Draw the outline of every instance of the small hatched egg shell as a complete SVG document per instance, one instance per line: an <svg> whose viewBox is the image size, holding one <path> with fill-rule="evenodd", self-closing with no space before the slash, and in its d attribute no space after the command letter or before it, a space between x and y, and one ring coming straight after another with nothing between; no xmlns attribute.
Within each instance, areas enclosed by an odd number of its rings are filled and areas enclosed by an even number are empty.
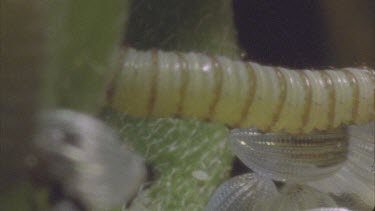
<svg viewBox="0 0 375 211"><path fill-rule="evenodd" d="M312 209L322 207L337 207L336 202L326 193L321 192L313 188L306 185L291 184L287 184L283 187L282 187L280 192L277 196L272 202L271 209L273 211L298 211Z"/></svg>
<svg viewBox="0 0 375 211"><path fill-rule="evenodd" d="M248 173L238 176L234 177L230 179L221 185L217 189L209 201L207 205L205 210L208 211L257 211L261 210L265 211L269 210L269 201L273 199L277 193L276 187L272 181L254 173Z"/></svg>
<svg viewBox="0 0 375 211"><path fill-rule="evenodd" d="M374 190L374 185L364 183L357 178L346 166L342 166L344 167L341 169L333 176L316 181L311 181L306 184L317 189L321 191L329 193L334 196L337 204L342 207L347 207L354 210L372 210L369 208L375 206ZM365 207L367 209L361 209Z"/></svg>
<svg viewBox="0 0 375 211"><path fill-rule="evenodd" d="M348 162L345 164L348 168L358 179L367 184L372 184L372 186L375 186L375 132L375 122L372 122L364 124L351 126L349 128L349 145Z"/></svg>
<svg viewBox="0 0 375 211"><path fill-rule="evenodd" d="M297 182L302 182L320 179L331 175L340 169L342 165L347 158L348 143L345 130L341 128L325 132L304 134L268 133L263 133L256 130L252 128L248 129L235 129L230 132L230 141L232 150L244 164L254 171L262 175L278 181Z"/></svg>

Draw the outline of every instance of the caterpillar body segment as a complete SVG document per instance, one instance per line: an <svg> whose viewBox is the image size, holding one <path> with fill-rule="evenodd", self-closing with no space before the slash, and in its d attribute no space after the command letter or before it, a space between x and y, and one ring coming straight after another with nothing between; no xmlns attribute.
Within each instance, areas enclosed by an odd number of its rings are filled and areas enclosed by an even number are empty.
<svg viewBox="0 0 375 211"><path fill-rule="evenodd" d="M351 68L318 71L310 70L292 70L280 67L265 66L251 62L234 61L225 57L208 55L197 53L187 53L165 52L153 50L149 51L139 51L132 49L127 49L123 62L123 66L112 85L111 106L115 109L136 116L146 116L165 117L172 116L201 118L206 120L224 123L231 127L254 127L263 131L282 131L292 133L306 133L315 130L325 130L338 127L343 124L349 124L369 121L375 119L374 90L375 85L374 70L369 69Z"/></svg>

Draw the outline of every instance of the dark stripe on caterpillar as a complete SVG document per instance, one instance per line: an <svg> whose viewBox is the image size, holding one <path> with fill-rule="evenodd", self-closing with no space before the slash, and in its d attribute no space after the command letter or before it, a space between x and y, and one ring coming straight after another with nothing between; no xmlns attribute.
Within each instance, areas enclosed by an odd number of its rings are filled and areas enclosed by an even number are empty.
<svg viewBox="0 0 375 211"><path fill-rule="evenodd" d="M187 88L189 80L189 73L187 68L187 62L182 53L178 52L176 54L178 58L178 61L180 65L181 71L181 85L179 90L179 94L180 94L177 106L176 115L178 116L182 116L183 114L183 107L185 99L186 93Z"/></svg>
<svg viewBox="0 0 375 211"><path fill-rule="evenodd" d="M359 104L359 88L358 81L354 75L350 71L346 69L342 69L342 70L345 74L350 80L350 85L353 89L352 100L352 122L350 123L353 123L357 121Z"/></svg>
<svg viewBox="0 0 375 211"><path fill-rule="evenodd" d="M215 109L219 101L220 97L222 93L223 74L223 70L222 67L219 62L215 56L209 56L210 60L211 58L212 64L214 69L213 70L215 84L214 86L213 97L212 101L209 106L207 118L207 120L211 120L212 119L214 114L215 114Z"/></svg>
<svg viewBox="0 0 375 211"><path fill-rule="evenodd" d="M152 49L154 50L151 50L151 58L152 62L151 69L151 83L149 100L147 110L148 110L148 114L150 117L153 113L153 111L155 104L157 94L158 84L158 79L159 69L158 64L159 66L158 57L158 52L156 49Z"/></svg>
<svg viewBox="0 0 375 211"><path fill-rule="evenodd" d="M246 93L250 93L246 96L246 100L243 108L241 112L241 118L237 124L236 123L236 127L240 127L245 120L247 119L250 108L253 102L256 91L257 82L257 78L253 69L250 63L247 63L246 66L246 73L248 77L248 80L250 85L246 86L248 87L248 89Z"/></svg>
<svg viewBox="0 0 375 211"><path fill-rule="evenodd" d="M306 75L304 71L298 71L298 72L300 75L301 79L304 83L303 85L306 93L305 98L304 111L303 109L301 128L301 132L303 132L303 129L307 124L309 120L309 116L311 108L312 100L312 89L311 84L309 79Z"/></svg>
<svg viewBox="0 0 375 211"><path fill-rule="evenodd" d="M328 105L328 114L327 125L327 129L329 129L333 128L335 116L336 97L334 85L331 76L325 71L320 71L321 74L325 85L325 89L326 87L328 91L328 96L329 100Z"/></svg>
<svg viewBox="0 0 375 211"><path fill-rule="evenodd" d="M287 90L286 81L285 77L281 71L280 68L275 68L276 74L280 84L280 93L278 102L279 102L276 107L276 109L273 115L271 124L267 130L272 130L272 128L276 125L279 120L280 116L286 100L286 94Z"/></svg>

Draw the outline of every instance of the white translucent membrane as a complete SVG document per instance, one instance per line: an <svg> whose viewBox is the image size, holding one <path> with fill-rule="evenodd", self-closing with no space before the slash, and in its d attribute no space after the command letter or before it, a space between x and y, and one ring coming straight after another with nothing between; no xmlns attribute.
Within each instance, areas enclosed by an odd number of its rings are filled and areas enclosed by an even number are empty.
<svg viewBox="0 0 375 211"><path fill-rule="evenodd" d="M343 129L337 129L326 132L314 133L298 135L293 135L282 133L261 133L254 129L233 129L230 134L230 139L232 150L244 164L254 171L262 175L278 181L297 182L302 182L320 179L332 175L341 167L347 156L348 144L346 137L346 131Z"/></svg>
<svg viewBox="0 0 375 211"><path fill-rule="evenodd" d="M254 173L250 173L238 176L237 176L227 181L218 188L213 195L210 200L205 210L208 211L268 211L269 209L270 203L275 197L277 193L276 187L272 181Z"/></svg>
<svg viewBox="0 0 375 211"><path fill-rule="evenodd" d="M375 205L375 138L374 134L375 126L375 122L355 126L349 126L349 147L348 160L344 165L334 176L313 182L309 182L310 185L322 191L329 192L335 195L339 204L348 205L352 207L366 207L370 211ZM351 201L349 205L347 201Z"/></svg>
<svg viewBox="0 0 375 211"><path fill-rule="evenodd" d="M86 206L91 209L102 209L120 205L125 203L133 197L144 180L146 175L146 169L143 159L132 151L129 147L121 146L119 140L114 131L98 120L84 114L67 110L58 110L43 114L41 121L40 129L35 139L35 143L39 150L41 159L46 162L47 172L50 175L51 179L60 183L66 195L79 199Z"/></svg>
<svg viewBox="0 0 375 211"><path fill-rule="evenodd" d="M299 211L317 208L324 207L337 207L335 201L327 194L319 191L313 188L306 185L286 184L281 190L276 199L270 202L272 204L271 209L273 211Z"/></svg>

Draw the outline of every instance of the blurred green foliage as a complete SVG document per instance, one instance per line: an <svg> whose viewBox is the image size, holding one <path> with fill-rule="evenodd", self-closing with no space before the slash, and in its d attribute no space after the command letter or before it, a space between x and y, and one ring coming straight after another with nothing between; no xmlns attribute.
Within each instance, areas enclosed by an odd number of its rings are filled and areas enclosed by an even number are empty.
<svg viewBox="0 0 375 211"><path fill-rule="evenodd" d="M109 1L93 0L82 0L78 1L70 0L58 0L56 1L46 1L47 23L46 27L47 37L47 51L46 58L47 68L44 88L45 91L44 96L51 106L63 107L85 112L95 113L104 102L105 87L108 82L110 74L114 67L116 62L118 49L125 24L126 13L128 6L128 1L124 0L113 0Z"/></svg>

